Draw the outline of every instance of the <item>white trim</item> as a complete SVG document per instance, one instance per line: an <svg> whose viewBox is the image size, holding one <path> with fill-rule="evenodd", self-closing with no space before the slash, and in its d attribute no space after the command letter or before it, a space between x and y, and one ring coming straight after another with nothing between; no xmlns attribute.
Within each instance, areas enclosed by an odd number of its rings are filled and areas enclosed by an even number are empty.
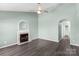
<svg viewBox="0 0 79 59"><path fill-rule="evenodd" d="M21 45L29 42L28 40L27 42L25 42L17 44L17 45Z"/></svg>
<svg viewBox="0 0 79 59"><path fill-rule="evenodd" d="M79 46L79 44L75 44L71 43L70 45L77 46Z"/></svg>
<svg viewBox="0 0 79 59"><path fill-rule="evenodd" d="M52 40L44 38L37 38L40 39L47 40L51 41L58 42L57 40Z"/></svg>
<svg viewBox="0 0 79 59"><path fill-rule="evenodd" d="M17 44L18 43L14 43L12 44L11 44L0 47L0 49L12 46Z"/></svg>
<svg viewBox="0 0 79 59"><path fill-rule="evenodd" d="M33 38L31 39L33 40L40 39L37 37Z"/></svg>

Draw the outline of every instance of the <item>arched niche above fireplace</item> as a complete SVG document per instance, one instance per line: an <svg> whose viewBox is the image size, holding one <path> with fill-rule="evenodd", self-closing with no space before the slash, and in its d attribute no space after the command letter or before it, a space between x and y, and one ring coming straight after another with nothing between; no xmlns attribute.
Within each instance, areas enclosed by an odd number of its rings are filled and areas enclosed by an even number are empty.
<svg viewBox="0 0 79 59"><path fill-rule="evenodd" d="M19 23L19 32L28 32L29 30L29 25L28 21L24 20L21 20Z"/></svg>

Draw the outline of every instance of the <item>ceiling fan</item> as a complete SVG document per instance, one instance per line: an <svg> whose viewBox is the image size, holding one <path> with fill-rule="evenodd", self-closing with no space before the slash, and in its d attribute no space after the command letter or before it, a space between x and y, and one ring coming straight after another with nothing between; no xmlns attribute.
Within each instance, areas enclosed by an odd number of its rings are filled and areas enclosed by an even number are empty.
<svg viewBox="0 0 79 59"><path fill-rule="evenodd" d="M41 3L37 3L37 11L36 9L37 14L41 14L45 12L45 13L49 13L48 12L47 10L44 10L44 8Z"/></svg>

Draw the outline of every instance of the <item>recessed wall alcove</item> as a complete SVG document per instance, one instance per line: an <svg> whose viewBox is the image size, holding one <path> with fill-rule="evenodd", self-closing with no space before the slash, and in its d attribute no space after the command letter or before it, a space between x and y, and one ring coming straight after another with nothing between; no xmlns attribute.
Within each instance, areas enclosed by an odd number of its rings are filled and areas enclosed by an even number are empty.
<svg viewBox="0 0 79 59"><path fill-rule="evenodd" d="M29 22L26 20L21 20L18 22L18 26L17 39L17 44L19 45L29 42Z"/></svg>

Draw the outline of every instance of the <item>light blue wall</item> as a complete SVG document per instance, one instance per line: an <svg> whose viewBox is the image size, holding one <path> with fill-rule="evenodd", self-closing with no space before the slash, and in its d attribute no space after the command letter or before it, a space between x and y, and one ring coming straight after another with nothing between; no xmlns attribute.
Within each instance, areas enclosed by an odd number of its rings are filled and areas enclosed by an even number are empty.
<svg viewBox="0 0 79 59"><path fill-rule="evenodd" d="M73 33L73 39L74 37L73 43L74 43L79 46L79 3L76 3L75 9L76 11L75 15L75 19L73 21L74 25L72 26L74 27L73 30L74 30Z"/></svg>
<svg viewBox="0 0 79 59"><path fill-rule="evenodd" d="M34 13L26 12L28 13L24 12L0 12L0 47L7 45L12 44L17 42L17 30L18 26L17 28L18 25L17 25L20 19L21 20L28 20L29 21L30 33L30 38L31 40L37 37L38 33L38 19L37 21L38 17L36 13ZM7 44L6 42L7 40Z"/></svg>
<svg viewBox="0 0 79 59"><path fill-rule="evenodd" d="M58 41L58 23L60 20L62 20L62 19L68 19L71 22L71 44L78 44L79 45L79 41L78 39L79 37L77 33L78 33L79 28L78 25L79 23L78 23L78 20L76 20L76 4L61 4L60 6L55 9L55 10L51 10L51 11L49 11L48 13L44 13L45 14L39 15L39 26L38 26L39 30L38 31L39 32L39 38L47 39L47 40ZM78 29L77 29L78 26ZM78 9L79 10L79 9ZM79 15L79 14L78 14ZM76 26L77 26L77 27ZM77 35L77 36L76 36ZM77 37L77 38L76 38Z"/></svg>

